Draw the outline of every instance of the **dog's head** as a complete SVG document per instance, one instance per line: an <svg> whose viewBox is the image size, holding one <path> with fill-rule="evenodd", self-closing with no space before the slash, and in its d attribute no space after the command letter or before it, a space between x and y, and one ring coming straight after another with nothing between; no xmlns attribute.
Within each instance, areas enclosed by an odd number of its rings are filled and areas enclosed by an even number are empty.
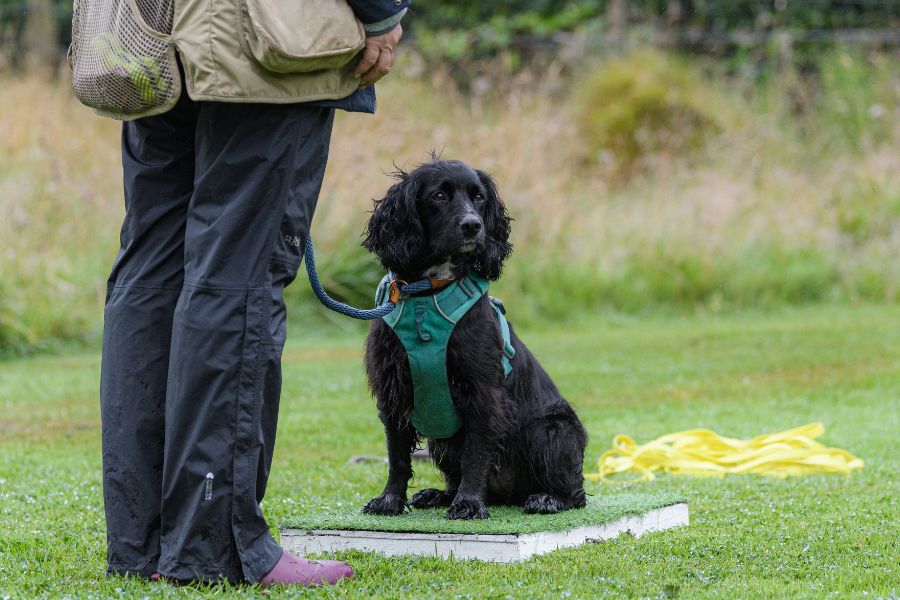
<svg viewBox="0 0 900 600"><path fill-rule="evenodd" d="M400 181L389 189L384 198L375 201L375 209L367 225L363 246L375 254L386 269L409 281L429 275L445 278L449 275L460 277L472 271L490 280L499 278L504 260L509 256L513 246L508 242L510 230L510 219L497 193L495 183L488 175L461 162L435 159L408 173L399 170L395 175Z"/></svg>

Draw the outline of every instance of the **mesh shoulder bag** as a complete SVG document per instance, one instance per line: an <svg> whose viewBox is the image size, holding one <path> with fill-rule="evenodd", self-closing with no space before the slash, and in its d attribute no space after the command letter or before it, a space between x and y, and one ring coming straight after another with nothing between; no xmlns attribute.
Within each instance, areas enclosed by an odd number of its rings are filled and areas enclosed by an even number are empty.
<svg viewBox="0 0 900 600"><path fill-rule="evenodd" d="M73 76L72 84L76 97L99 114L121 120L126 120L163 113L173 106L181 92L181 82L175 56L175 50L170 38L173 22L174 0L75 0L72 27L72 41L68 57Z"/></svg>

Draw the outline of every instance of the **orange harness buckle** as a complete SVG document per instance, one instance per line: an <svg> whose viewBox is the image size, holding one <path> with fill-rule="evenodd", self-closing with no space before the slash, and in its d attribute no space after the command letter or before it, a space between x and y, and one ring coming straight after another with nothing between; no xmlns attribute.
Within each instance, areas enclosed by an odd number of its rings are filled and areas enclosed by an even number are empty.
<svg viewBox="0 0 900 600"><path fill-rule="evenodd" d="M401 286L408 284L405 280L395 279L390 281L388 291L388 299L395 305L406 298L408 295L401 293Z"/></svg>

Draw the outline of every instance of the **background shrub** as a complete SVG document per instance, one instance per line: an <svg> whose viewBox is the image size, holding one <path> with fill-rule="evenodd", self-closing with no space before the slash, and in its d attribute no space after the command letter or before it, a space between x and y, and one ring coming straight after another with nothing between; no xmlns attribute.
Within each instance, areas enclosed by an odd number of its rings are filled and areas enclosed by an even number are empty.
<svg viewBox="0 0 900 600"><path fill-rule="evenodd" d="M652 162L655 157L690 153L702 147L706 139L720 130L719 116L715 113L717 101L712 98L713 83L706 80L698 70L683 60L644 48L625 57L607 60L583 82L577 92L579 132L584 136L589 159L610 165L615 172L631 173L642 163Z"/></svg>

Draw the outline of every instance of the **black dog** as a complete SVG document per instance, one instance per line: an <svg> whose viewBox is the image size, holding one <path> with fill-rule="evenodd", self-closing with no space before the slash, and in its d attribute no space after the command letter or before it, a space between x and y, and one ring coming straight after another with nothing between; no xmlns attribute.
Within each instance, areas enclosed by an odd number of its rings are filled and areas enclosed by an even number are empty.
<svg viewBox="0 0 900 600"><path fill-rule="evenodd" d="M425 489L413 495L412 504L415 508L448 507L448 519L477 519L489 517L486 504L518 504L530 513L552 513L585 506L582 469L587 436L581 422L539 363L513 331L510 338L515 351L510 375L504 377L500 327L487 294L460 319L448 341L446 366L451 396L463 426L452 438L428 439L431 455L446 480L446 490ZM376 201L363 245L378 257L383 266L405 282L429 276L446 279L459 278L472 272L495 281L511 251L509 218L491 177L460 162L435 159L409 173L397 172L399 182L391 187L384 198ZM389 478L382 494L368 502L363 509L368 514L397 515L407 508L407 483L412 476L411 457L419 436L409 419L413 403L413 387L406 351L394 331L379 318L373 322L367 341L365 361L369 382L386 432L389 461Z"/></svg>

